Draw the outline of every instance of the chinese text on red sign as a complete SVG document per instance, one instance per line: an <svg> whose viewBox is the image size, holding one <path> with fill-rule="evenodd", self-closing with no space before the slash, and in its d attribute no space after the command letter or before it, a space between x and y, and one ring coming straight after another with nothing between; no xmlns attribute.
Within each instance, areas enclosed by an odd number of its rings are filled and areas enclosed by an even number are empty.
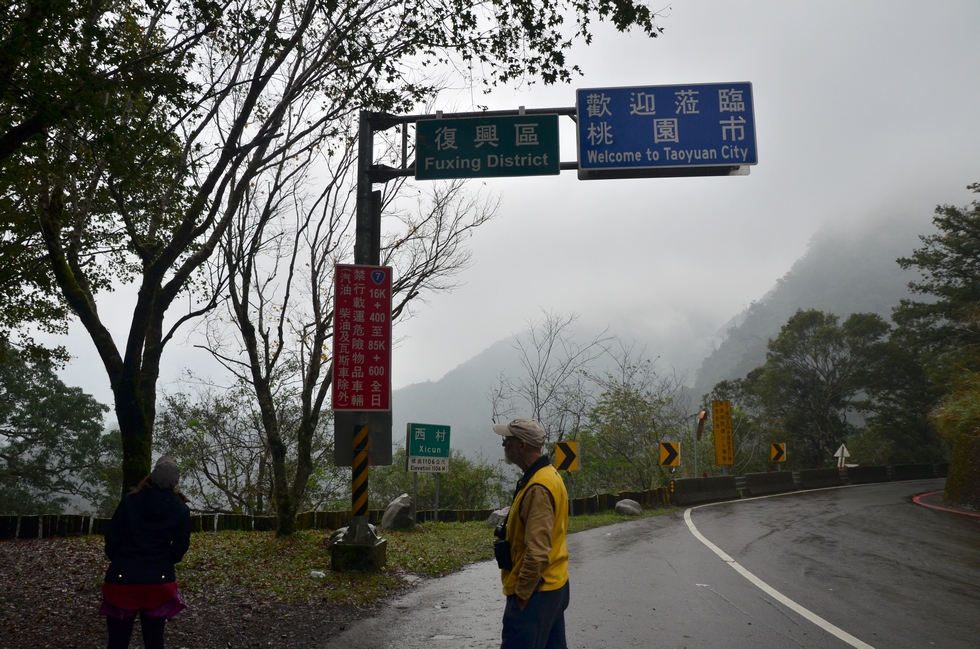
<svg viewBox="0 0 980 649"><path fill-rule="evenodd" d="M392 270L388 267L337 265L335 269L335 295L332 406L334 410L367 410L390 411L391 307Z"/></svg>

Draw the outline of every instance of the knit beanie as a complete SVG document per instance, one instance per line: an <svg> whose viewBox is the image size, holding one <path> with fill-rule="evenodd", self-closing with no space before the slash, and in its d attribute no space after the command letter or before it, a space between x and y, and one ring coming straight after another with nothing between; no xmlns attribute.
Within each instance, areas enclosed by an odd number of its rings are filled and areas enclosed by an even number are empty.
<svg viewBox="0 0 980 649"><path fill-rule="evenodd" d="M179 478L179 471L176 463L170 456L161 456L157 461L150 475L150 483L158 488L167 489L172 489L177 486Z"/></svg>

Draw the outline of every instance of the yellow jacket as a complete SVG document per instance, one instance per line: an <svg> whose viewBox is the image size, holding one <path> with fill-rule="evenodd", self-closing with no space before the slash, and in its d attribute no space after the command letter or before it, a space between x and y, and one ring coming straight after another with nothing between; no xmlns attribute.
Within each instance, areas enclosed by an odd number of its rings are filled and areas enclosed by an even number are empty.
<svg viewBox="0 0 980 649"><path fill-rule="evenodd" d="M507 539L510 543L513 569L500 571L505 596L515 594L522 599L529 599L535 590L550 591L560 589L568 580L568 556L566 542L568 519L568 495L561 476L553 466L549 464L536 471L529 481L516 495L507 519Z"/></svg>

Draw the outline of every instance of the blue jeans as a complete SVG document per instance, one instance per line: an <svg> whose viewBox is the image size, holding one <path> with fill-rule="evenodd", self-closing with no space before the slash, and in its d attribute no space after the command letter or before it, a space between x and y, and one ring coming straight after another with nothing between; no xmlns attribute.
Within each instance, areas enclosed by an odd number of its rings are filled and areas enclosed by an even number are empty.
<svg viewBox="0 0 980 649"><path fill-rule="evenodd" d="M555 591L535 592L522 612L518 606L516 594L507 597L503 618L503 627L501 649L567 649L565 631L564 612L569 603L569 583Z"/></svg>

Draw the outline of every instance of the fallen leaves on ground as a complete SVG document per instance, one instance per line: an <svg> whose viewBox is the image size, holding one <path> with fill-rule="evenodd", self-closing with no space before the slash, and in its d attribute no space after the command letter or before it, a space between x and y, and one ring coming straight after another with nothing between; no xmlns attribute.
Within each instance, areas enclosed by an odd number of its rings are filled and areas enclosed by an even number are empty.
<svg viewBox="0 0 980 649"><path fill-rule="evenodd" d="M104 619L97 614L101 599L101 582L108 563L103 554L101 536L72 538L0 541L0 648L21 649L88 649L104 647L107 640ZM214 584L202 582L193 590L181 590L190 607L168 622L166 633L167 646L175 649L252 648L308 649L322 643L323 639L338 634L354 620L371 612L371 608L326 603L321 600L288 602L229 583ZM131 647L137 649L143 648L138 622Z"/></svg>

